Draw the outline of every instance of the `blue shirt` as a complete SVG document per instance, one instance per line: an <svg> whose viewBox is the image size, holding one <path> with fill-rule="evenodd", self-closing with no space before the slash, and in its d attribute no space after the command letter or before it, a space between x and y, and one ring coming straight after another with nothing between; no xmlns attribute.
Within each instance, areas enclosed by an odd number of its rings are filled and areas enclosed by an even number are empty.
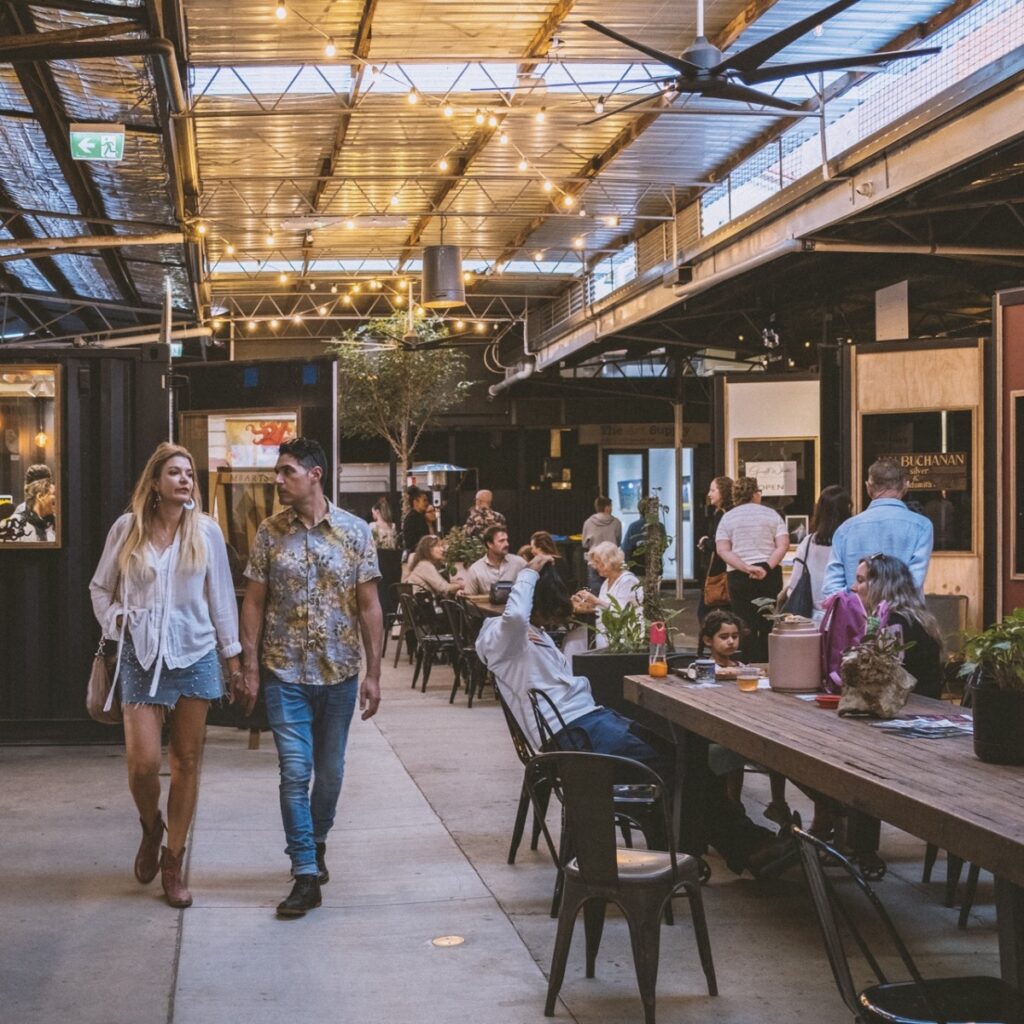
<svg viewBox="0 0 1024 1024"><path fill-rule="evenodd" d="M931 521L924 516L909 510L902 500L890 498L874 499L865 511L841 524L833 534L831 558L826 570L822 592L824 596L849 588L855 583L857 564L874 553L885 553L906 563L917 586L922 590L933 546L933 529Z"/></svg>

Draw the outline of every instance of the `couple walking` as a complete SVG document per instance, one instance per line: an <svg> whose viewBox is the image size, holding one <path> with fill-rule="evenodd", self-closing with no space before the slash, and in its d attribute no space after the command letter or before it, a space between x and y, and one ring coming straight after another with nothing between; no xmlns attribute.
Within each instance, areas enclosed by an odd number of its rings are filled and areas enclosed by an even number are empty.
<svg viewBox="0 0 1024 1024"><path fill-rule="evenodd" d="M280 916L300 916L321 904L320 886L328 881L326 846L341 789L348 732L357 701L365 720L378 710L382 618L377 593L378 566L369 526L325 498L326 455L318 442L299 437L281 445L275 471L278 496L284 510L260 524L245 574L249 580L239 620L224 539L216 522L201 512L194 459L188 449L163 442L150 458L134 490L129 510L113 524L90 588L94 609L105 637L120 641L115 684L121 688L130 790L139 812L143 832L133 871L143 885L160 875L168 903L176 908L192 905L183 869L186 841L195 809L208 703L225 695L221 663L226 663L230 697L251 714L261 685L279 756L281 811L295 885L277 909ZM169 720L170 781L166 823L160 809L161 735L165 717ZM360 636L366 669L360 685Z"/></svg>

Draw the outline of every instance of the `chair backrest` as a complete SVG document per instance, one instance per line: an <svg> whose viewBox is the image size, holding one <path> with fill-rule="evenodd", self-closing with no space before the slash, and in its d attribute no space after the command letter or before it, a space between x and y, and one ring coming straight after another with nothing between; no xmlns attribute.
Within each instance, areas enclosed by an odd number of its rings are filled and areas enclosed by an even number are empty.
<svg viewBox="0 0 1024 1024"><path fill-rule="evenodd" d="M517 755L522 763L526 766L532 759L536 753L530 740L516 719L503 696L500 686L496 683L494 689L505 718Z"/></svg>
<svg viewBox="0 0 1024 1024"><path fill-rule="evenodd" d="M451 632L456 641L456 650L459 651L463 645L464 623L464 615L462 607L457 601L445 598L440 602L448 623Z"/></svg>
<svg viewBox="0 0 1024 1024"><path fill-rule="evenodd" d="M403 618L412 628L418 641L433 637L436 632L432 610L414 594L401 593L399 596L403 613Z"/></svg>
<svg viewBox="0 0 1024 1024"><path fill-rule="evenodd" d="M592 749L583 731L578 729L575 734L570 730L555 703L546 692L535 688L530 688L528 694L541 742L541 748L545 751L557 749L554 740L555 734L562 731L573 749L588 751ZM545 711L557 722L559 729L553 729Z"/></svg>
<svg viewBox="0 0 1024 1024"><path fill-rule="evenodd" d="M460 603L466 630L465 639L469 645L474 645L485 617L478 607L472 602L463 599Z"/></svg>
<svg viewBox="0 0 1024 1024"><path fill-rule="evenodd" d="M790 829L798 841L800 856L836 985L846 1005L858 1019L861 1009L843 941L841 924L854 940L880 984L886 984L887 980L879 964L824 871L821 861L822 854L840 866L854 883L855 888L871 905L919 991L920 996L935 1022L942 1020L931 1004L921 975L880 900L854 866L835 849L796 825Z"/></svg>
<svg viewBox="0 0 1024 1024"><path fill-rule="evenodd" d="M615 786L638 785L650 787L655 814L660 812L665 835L670 835L664 784L655 772L639 762L626 758L589 752L558 752L537 754L527 766L526 780L532 796L540 782L545 782L560 792L564 808L564 819L571 843L562 847L571 851L577 862L582 879L590 886L618 886L617 868ZM674 843L670 843L669 851L674 872L676 865Z"/></svg>

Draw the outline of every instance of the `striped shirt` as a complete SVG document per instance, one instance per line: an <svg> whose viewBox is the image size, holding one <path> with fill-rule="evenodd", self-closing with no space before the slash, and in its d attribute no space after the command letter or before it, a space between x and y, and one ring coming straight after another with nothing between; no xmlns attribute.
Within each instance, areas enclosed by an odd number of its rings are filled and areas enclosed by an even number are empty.
<svg viewBox="0 0 1024 1024"><path fill-rule="evenodd" d="M768 506L748 501L726 512L718 526L715 537L716 542L730 541L733 553L749 565L756 565L767 561L775 549L777 537L789 534L785 523L776 511ZM728 566L728 572L736 571L733 566Z"/></svg>

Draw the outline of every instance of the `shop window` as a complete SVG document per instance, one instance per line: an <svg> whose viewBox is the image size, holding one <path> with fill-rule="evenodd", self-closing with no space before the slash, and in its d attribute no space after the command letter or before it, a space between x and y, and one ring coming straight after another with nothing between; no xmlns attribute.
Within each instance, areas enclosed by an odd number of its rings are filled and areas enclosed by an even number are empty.
<svg viewBox="0 0 1024 1024"><path fill-rule="evenodd" d="M931 519L934 530L934 551L973 551L974 504L973 499L973 413L968 410L943 410L939 411L866 415L862 417L862 464L864 477L872 462L880 458L892 458L904 465L910 478L910 488L905 499L907 506Z"/></svg>

